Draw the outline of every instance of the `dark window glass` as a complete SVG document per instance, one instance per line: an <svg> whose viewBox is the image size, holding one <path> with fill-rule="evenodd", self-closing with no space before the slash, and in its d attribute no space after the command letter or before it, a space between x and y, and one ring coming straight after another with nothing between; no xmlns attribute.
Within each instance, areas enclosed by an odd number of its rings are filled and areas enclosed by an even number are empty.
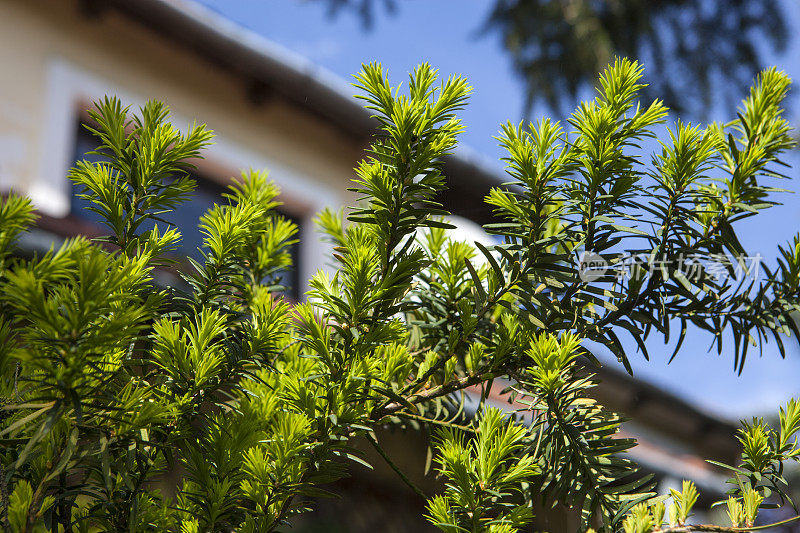
<svg viewBox="0 0 800 533"><path fill-rule="evenodd" d="M196 180L197 186L190 200L181 205L175 210L161 217L177 228L182 236L177 252L179 261L181 256L201 260L200 248L204 239L198 228L199 218L216 203L226 201L221 195L226 191L226 187L193 172L190 176ZM80 123L76 137L74 160L102 161L104 157L89 153L97 148L98 142L93 135ZM71 182L72 190L70 211L73 216L85 221L102 225L102 220L99 215L88 209L92 202L79 196L83 188ZM298 266L299 250L298 244L293 244L289 251L292 257L294 268L282 275L281 284L287 287L287 296L297 300L299 296L299 283ZM141 226L141 231L152 229L154 223L149 221ZM299 226L299 220L281 211L281 214ZM159 224L160 228L163 232L163 224ZM103 230L107 231L103 224Z"/></svg>

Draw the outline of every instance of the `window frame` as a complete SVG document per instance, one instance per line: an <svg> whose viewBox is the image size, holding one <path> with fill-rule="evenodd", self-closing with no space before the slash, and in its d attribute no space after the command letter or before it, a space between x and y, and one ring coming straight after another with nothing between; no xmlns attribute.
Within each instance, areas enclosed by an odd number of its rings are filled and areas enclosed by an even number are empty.
<svg viewBox="0 0 800 533"><path fill-rule="evenodd" d="M70 215L71 186L67 177L68 170L73 165L77 131L76 124L89 118L86 111L94 101L113 93L135 108L143 105L146 99L121 83L106 79L97 74L62 57L53 57L47 65L45 99L42 110L43 124L39 165L40 169L27 191L36 207L46 220L67 220L69 228L84 227ZM232 141L222 132L215 132L214 144L204 151L204 158L195 162L199 175L224 187L245 168L262 168L268 170L270 177L282 190L280 198L283 210L299 222L297 278L300 282L297 291L301 296L309 289L308 281L315 272L328 269L327 262L332 250L331 245L320 238L314 230L314 216L325 207L339 208L343 203L342 195L333 187L269 157ZM178 124L190 124L176 106L171 106L172 120Z"/></svg>

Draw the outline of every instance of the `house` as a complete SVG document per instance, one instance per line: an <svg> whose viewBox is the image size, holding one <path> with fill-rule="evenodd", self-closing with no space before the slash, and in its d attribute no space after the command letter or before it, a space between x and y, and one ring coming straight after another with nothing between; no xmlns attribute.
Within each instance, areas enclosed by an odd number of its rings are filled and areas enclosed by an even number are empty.
<svg viewBox="0 0 800 533"><path fill-rule="evenodd" d="M14 190L31 196L41 216L38 227L25 239L29 249L48 248L53 241L78 233L98 231L74 198L66 171L91 143L82 127L90 101L111 93L136 106L154 98L170 104L177 125L199 119L216 132L216 143L197 166L201 202L181 213L188 225L194 224L204 202L212 202L224 185L244 167L266 168L283 191L284 212L299 223L302 243L296 253L298 272L295 290L302 295L303 281L324 265L329 251L314 233L312 219L323 206L351 205L354 199L346 190L356 161L361 157L376 125L343 81L189 0L4 0L0 5L0 191ZM599 401L632 417L624 430L642 443L631 455L669 486L689 476L709 494L721 495L724 476L701 459L708 457L732 463L737 453L733 425L701 412L672 395L631 378L617 370L608 368L599 371L603 384L598 390ZM336 504L322 503L320 513L309 515L298 527L367 531L380 524L385 531L418 528L418 519L397 518L405 510L418 518L421 502L396 481L388 468L358 474L339 488L358 499L364 511L347 517ZM481 224L492 215L482 200L488 188L504 179L463 150L444 161L450 189L441 199L446 209ZM388 449L397 449L421 477L425 446L418 434L389 437ZM548 528L558 530L556 517Z"/></svg>

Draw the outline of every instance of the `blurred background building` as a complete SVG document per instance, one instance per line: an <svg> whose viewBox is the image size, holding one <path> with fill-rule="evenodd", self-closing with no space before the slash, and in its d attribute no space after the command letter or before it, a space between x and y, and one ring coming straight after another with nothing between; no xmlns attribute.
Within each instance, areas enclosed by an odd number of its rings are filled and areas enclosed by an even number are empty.
<svg viewBox="0 0 800 533"><path fill-rule="evenodd" d="M215 144L197 164L198 198L180 210L173 220L185 235L183 254L192 255L200 240L195 228L199 216L218 198L228 181L244 167L266 168L282 190L283 212L300 224L300 245L295 251L297 274L289 280L293 298L302 298L307 278L324 266L329 251L314 232L312 218L321 208L351 205L355 199L346 191L356 161L361 158L376 125L343 80L299 56L191 0L0 0L0 191L14 190L31 196L41 216L38 226L23 242L30 254L77 233L96 235L103 231L78 198L66 175L72 163L94 147L91 135L83 128L91 101L116 94L127 104L140 105L150 98L169 103L178 126L204 121L216 134ZM725 477L702 459L710 458L730 463L736 460L735 426L726 418L707 413L662 388L631 378L610 364L597 372L603 382L596 395L602 403L631 417L624 433L640 440L632 456L657 477L662 491L686 478L695 480L709 500L722 494ZM423 501L393 477L393 473L374 456L375 471L355 469L353 478L338 485L343 500L324 501L297 525L299 531L420 531L428 528L421 519ZM482 200L489 188L504 181L501 171L468 150L460 150L444 163L450 190L440 199L446 208L470 223L486 223L492 216ZM424 473L426 442L420 433L398 431L381 436L386 446L425 488L434 489L437 480ZM543 513L538 527L556 531L565 530L564 513L558 510Z"/></svg>

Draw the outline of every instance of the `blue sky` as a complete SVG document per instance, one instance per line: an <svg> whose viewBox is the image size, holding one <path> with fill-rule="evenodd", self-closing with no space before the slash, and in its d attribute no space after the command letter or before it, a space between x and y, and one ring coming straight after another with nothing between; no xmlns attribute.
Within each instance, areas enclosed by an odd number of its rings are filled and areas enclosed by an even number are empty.
<svg viewBox="0 0 800 533"><path fill-rule="evenodd" d="M399 0L397 14L388 17L380 10L372 29L366 32L355 15L343 12L333 19L328 16L325 1L275 0L199 0L204 4L240 24L307 58L340 77L349 79L364 62L379 61L388 67L393 83L405 81L407 72L423 61L428 61L444 74L457 73L466 76L475 89L469 106L462 114L466 129L461 141L483 157L487 164L500 169L499 158L503 155L493 138L502 122L522 119L523 94L521 83L515 76L495 34L480 35L480 27L492 2L473 0ZM732 357L724 352L721 357L707 351L711 338L701 333L688 336L677 359L667 366L667 359L671 353L657 338L647 342L652 361L646 362L641 355L630 352L636 375L673 391L705 409L733 419L752 414L770 413L790 396L800 396L800 349L789 344L787 360L783 360L772 344L765 346L763 358L759 359L757 350L751 350L742 378L734 375ZM785 205L771 210L741 230L744 246L753 254L759 253L769 261L775 257L777 244L786 243L800 228L800 196L795 194L784 197ZM800 82L800 42L794 38L785 53L769 59ZM792 34L800 30L800 2L785 0ZM800 190L800 152L795 151L789 159L793 183L786 188ZM792 123L800 126L800 90L796 89L792 99ZM733 109L714 109L711 116L721 119L733 116ZM544 108L536 106L530 115L533 119L550 113Z"/></svg>

